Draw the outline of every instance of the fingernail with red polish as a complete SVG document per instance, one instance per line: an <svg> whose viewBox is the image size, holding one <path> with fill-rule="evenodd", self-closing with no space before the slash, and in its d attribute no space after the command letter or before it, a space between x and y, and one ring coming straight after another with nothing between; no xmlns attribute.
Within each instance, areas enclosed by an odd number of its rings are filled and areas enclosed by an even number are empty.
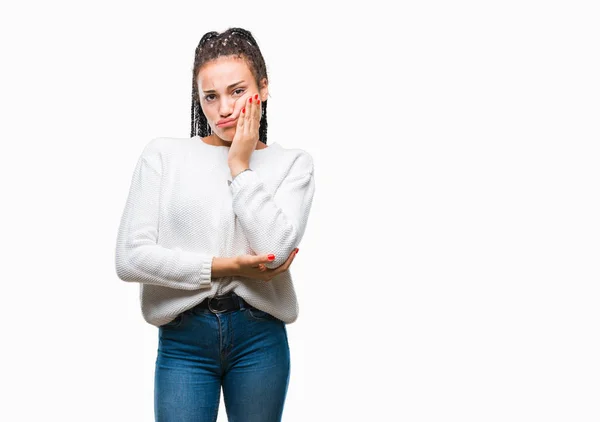
<svg viewBox="0 0 600 422"><path fill-rule="evenodd" d="M299 248L296 248L296 255L299 251Z"/></svg>
<svg viewBox="0 0 600 422"><path fill-rule="evenodd" d="M249 102L252 103L252 98L249 98Z"/></svg>
<svg viewBox="0 0 600 422"><path fill-rule="evenodd" d="M257 94L253 97L256 99L258 99L258 94Z"/></svg>
<svg viewBox="0 0 600 422"><path fill-rule="evenodd" d="M273 254L269 254L268 257L269 260L271 261L275 259L275 256Z"/></svg>

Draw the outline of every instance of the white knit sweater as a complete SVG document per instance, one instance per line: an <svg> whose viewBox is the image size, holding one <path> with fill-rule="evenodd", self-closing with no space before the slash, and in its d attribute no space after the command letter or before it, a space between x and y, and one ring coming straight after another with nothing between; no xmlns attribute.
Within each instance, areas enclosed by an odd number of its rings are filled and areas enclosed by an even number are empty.
<svg viewBox="0 0 600 422"><path fill-rule="evenodd" d="M289 269L276 276L268 282L244 277L211 278L212 257L232 257L244 254L275 254L275 260L264 265L269 268L279 267L300 243L306 228L315 188L312 156L304 150L284 148L276 142L252 153L248 166L254 171L244 171L232 179L227 162L229 147L208 145L198 135L190 138L154 138L146 145L137 162L118 232L115 253L116 271L120 280L139 283L142 315L147 322L158 327L172 320L180 313L196 305L205 298L233 291L255 307L267 312L289 324L297 319L299 309L291 275L292 264Z"/></svg>

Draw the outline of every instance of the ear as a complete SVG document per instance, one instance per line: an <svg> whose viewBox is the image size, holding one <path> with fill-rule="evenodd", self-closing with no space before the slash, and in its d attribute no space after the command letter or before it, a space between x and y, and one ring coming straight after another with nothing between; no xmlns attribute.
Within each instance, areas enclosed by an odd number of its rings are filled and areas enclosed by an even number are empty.
<svg viewBox="0 0 600 422"><path fill-rule="evenodd" d="M260 95L260 100L263 102L267 100L268 98L268 82L266 78L263 78L261 82L261 86L259 89Z"/></svg>

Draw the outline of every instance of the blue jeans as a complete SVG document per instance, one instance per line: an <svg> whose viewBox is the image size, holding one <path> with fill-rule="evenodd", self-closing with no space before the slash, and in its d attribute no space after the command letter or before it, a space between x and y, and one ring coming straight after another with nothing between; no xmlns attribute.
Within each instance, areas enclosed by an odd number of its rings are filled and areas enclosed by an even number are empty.
<svg viewBox="0 0 600 422"><path fill-rule="evenodd" d="M154 402L155 422L213 422L217 420L221 387L223 388L224 401L229 422L280 422L288 387L290 374L290 354L286 327L284 322L263 311L248 307L216 314L207 309L194 307L182 313L172 321L159 327L159 344L155 370Z"/></svg>

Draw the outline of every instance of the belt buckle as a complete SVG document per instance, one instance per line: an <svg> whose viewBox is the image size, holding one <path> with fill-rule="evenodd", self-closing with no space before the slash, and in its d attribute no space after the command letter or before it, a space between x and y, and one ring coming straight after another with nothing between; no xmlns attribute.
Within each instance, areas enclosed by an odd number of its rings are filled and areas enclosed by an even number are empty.
<svg viewBox="0 0 600 422"><path fill-rule="evenodd" d="M215 297L210 297L208 301L208 307L210 311L216 314L217 313L222 313L227 311L225 310L216 310L211 307L211 302L213 299L217 301L218 304L219 298Z"/></svg>

